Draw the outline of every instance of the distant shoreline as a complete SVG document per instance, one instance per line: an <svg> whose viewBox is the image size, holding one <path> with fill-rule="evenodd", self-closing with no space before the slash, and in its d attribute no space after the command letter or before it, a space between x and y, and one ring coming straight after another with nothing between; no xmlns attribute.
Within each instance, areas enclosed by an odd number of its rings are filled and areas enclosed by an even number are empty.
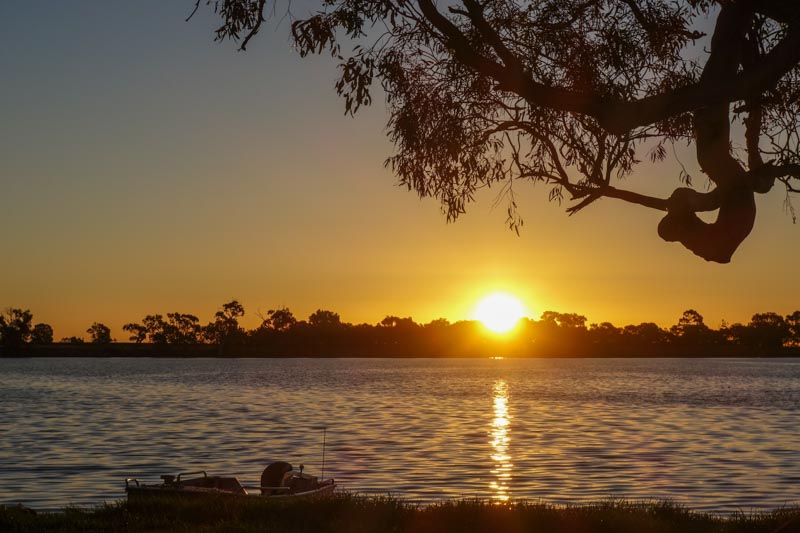
<svg viewBox="0 0 800 533"><path fill-rule="evenodd" d="M15 349L0 346L0 358L194 358L260 358L267 359L318 358L411 359L432 358L453 359L460 358L477 359L494 357L515 358L598 358L602 359L621 358L690 358L800 358L800 347L785 347L781 349L760 351L744 346L691 346L657 345L644 349L640 347L598 347L587 350L577 349L573 351L532 350L528 353L506 353L501 349L467 353L425 351L407 354L397 350L381 350L377 347L371 350L365 350L361 347L351 349L341 348L324 352L319 351L279 350L255 346L236 346L223 349L219 346L206 344L186 345L177 345L146 343L114 343L106 344L90 344L55 343L46 345L28 345Z"/></svg>

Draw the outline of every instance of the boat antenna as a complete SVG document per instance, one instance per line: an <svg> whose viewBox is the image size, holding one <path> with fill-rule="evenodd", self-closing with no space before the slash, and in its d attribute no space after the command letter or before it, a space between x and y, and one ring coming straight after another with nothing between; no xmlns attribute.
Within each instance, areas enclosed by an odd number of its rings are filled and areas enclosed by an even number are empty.
<svg viewBox="0 0 800 533"><path fill-rule="evenodd" d="M324 480L325 457L326 439L326 435L327 427L323 427L323 440L322 461L322 465L321 480Z"/></svg>

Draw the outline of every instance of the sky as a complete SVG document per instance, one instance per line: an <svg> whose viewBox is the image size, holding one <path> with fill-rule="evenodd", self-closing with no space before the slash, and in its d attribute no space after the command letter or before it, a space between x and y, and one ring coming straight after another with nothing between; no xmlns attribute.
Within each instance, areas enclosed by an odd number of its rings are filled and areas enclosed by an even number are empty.
<svg viewBox="0 0 800 533"><path fill-rule="evenodd" d="M707 263L675 243L665 243L655 233L661 213L606 198L570 218L559 205L547 202L547 186L521 182L516 188L524 225L519 236L505 227L505 204L496 205L497 190L482 191L463 217L448 225L436 199L421 199L405 189L382 163L394 150L386 135L387 110L380 95L354 118L344 115L344 104L335 94L336 63L328 55L301 59L290 45L288 22L272 21L242 53L231 43L214 43L215 20L207 8L187 23L193 0L76 1L2 0L0 10L0 225L4 230L0 276L0 306L31 309L35 321L52 324L57 338L82 334L95 320L109 325L115 338L125 339L120 326L152 313L191 312L207 322L223 303L237 298L248 310L243 325L254 328L268 309L288 306L300 320L320 308L338 312L345 322L374 324L387 315L410 316L421 323L442 317L453 321L471 318L476 302L489 292L500 290L519 296L531 318L547 310L582 313L592 322L675 324L685 309L697 309L710 325L747 321L756 312L790 313L800 307L800 288L795 271L800 230L783 208L784 192L778 187L757 199L759 212L754 230L727 265ZM670 161L658 166L641 165L626 185L667 196L679 184L677 163ZM677 152L701 188L704 181L690 152Z"/></svg>

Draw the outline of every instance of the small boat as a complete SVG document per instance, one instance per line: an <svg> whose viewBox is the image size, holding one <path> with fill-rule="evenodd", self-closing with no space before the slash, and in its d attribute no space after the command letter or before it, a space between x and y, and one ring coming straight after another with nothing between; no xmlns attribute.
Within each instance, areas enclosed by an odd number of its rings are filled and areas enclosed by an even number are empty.
<svg viewBox="0 0 800 533"><path fill-rule="evenodd" d="M204 496L241 497L284 500L322 497L332 494L336 486L333 478L322 480L303 472L304 467L301 463L298 471L294 470L291 464L282 461L272 463L264 469L258 486L242 485L236 477L210 476L204 471L191 472L160 476L163 482L156 484L145 484L134 478L126 478L125 483L128 500L155 497L191 497Z"/></svg>

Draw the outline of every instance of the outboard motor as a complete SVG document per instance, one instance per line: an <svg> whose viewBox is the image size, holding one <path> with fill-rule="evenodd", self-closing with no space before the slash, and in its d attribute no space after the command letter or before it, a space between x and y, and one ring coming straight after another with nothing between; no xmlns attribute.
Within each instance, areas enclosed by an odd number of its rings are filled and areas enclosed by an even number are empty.
<svg viewBox="0 0 800 533"><path fill-rule="evenodd" d="M260 483L261 487L278 487L282 486L283 479L286 473L290 472L292 469L292 465L286 462L279 461L272 463L265 468L262 474ZM262 494L270 495L278 492L262 488L261 490Z"/></svg>

